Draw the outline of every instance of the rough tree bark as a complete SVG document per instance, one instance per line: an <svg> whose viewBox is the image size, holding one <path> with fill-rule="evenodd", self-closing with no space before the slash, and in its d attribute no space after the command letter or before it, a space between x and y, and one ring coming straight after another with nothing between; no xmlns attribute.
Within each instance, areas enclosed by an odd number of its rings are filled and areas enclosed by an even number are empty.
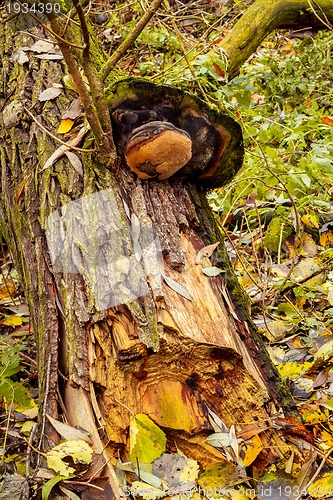
<svg viewBox="0 0 333 500"><path fill-rule="evenodd" d="M39 59L33 52L22 62L11 56L44 35L38 26L20 26L21 31L16 33L8 23L0 27L0 49L3 68L1 75L1 212L11 253L23 283L37 340L40 384L42 433L40 444L44 450L58 442L58 436L45 420L46 413L56 418L61 410L71 425L78 425L90 431L96 451L105 457L111 490L116 498L123 498L110 459L119 453L128 460L128 430L130 415L138 413L146 413L166 432L170 450L177 446L203 465L224 457L204 441L211 428L208 417L208 408L220 416L227 425L267 420L273 412L281 409L289 415L296 410L287 391L281 384L249 316L246 297L242 294L227 257L220 233L200 186L173 179L161 182L139 180L118 160L111 169L104 166L95 152L82 154L83 174L63 157L47 169L42 168L57 146L42 126L54 132L73 95L68 89L57 99L42 102L37 99L42 90L62 81L64 70L62 62ZM81 222L80 231L90 230L89 211L95 203L95 193L101 193L100 217L93 220L96 236L108 234L107 218L111 207L117 214L114 220L118 229L129 227L129 218L138 228L155 228L158 234L164 259L164 274L180 284L192 296L190 301L164 281L157 293L148 282L148 293L125 304L118 303L104 309L99 306L91 277L76 262L66 270L52 266L45 235L48 217L75 200L91 199L91 203L77 205L77 217ZM77 242L91 269L98 265L101 270L107 263L108 244L103 245L103 254L95 255L92 235L77 233ZM221 276L207 277L196 263L196 253L206 245L221 241L214 253L212 263L225 271ZM268 449L279 441L275 433L267 430L262 439ZM103 277L106 288L113 277L106 273ZM127 245L128 233L121 235ZM25 110L30 109L38 123Z"/></svg>

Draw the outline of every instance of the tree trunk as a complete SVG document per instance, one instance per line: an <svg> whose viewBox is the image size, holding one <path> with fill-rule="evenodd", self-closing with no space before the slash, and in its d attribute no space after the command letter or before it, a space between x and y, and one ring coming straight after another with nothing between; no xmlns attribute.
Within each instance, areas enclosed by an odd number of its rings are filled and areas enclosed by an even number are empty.
<svg viewBox="0 0 333 500"><path fill-rule="evenodd" d="M331 0L318 0L314 2L306 0L256 0L246 11L240 18L230 31L216 47L208 53L210 56L217 60L226 56L228 61L227 71L230 79L236 76L243 63L254 53L261 43L270 33L276 29L296 28L325 29L333 26L333 5Z"/></svg>
<svg viewBox="0 0 333 500"><path fill-rule="evenodd" d="M38 348L43 450L58 442L58 436L46 420L46 414L57 418L60 410L71 425L79 425L90 432L96 451L104 456L111 489L116 498L124 498L109 459L119 453L128 460L128 429L131 415L141 413L149 415L167 434L169 450L179 448L203 465L224 459L219 451L205 443L205 438L212 430L207 410L215 412L229 426L238 422L267 421L272 413L280 409L289 414L296 410L287 390L281 383L249 316L246 297L242 293L228 260L221 235L200 186L176 180L159 182L138 180L119 160L113 173L100 164L95 152L82 154L83 174L63 157L52 166L42 168L57 146L41 126L54 132L72 97L71 91L65 90L59 98L43 102L38 100L41 91L63 80L62 62L39 59L31 52L22 64L10 59L13 51L32 45L35 40L21 26L21 32L13 33L7 24L0 27L2 70L1 77L1 189L1 213L15 266L21 276L30 310ZM224 271L216 277L206 277L196 259L198 251L214 242L220 242L212 257L212 264ZM156 244L153 256L145 261L114 259L113 245L128 249L129 255L151 246ZM267 449L279 439L272 431L266 431L261 437ZM121 280L122 276L137 283L135 296ZM44 35L35 27L29 31L37 37ZM34 115L40 126L25 112L26 107ZM159 251L163 257L163 264L154 258ZM73 225L72 230L61 231L67 223ZM159 281L161 265L165 279Z"/></svg>

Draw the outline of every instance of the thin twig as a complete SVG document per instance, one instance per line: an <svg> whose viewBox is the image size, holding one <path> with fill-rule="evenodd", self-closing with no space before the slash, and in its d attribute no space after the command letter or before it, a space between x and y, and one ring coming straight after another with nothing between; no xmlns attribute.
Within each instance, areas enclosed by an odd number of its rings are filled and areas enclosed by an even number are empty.
<svg viewBox="0 0 333 500"><path fill-rule="evenodd" d="M304 277L298 281L287 286L283 288L282 292L285 294L287 292L300 285L301 285L311 279L323 273L328 270L331 264L332 260L333 259L329 259L324 266L323 266L319 269L316 270L309 275Z"/></svg>
<svg viewBox="0 0 333 500"><path fill-rule="evenodd" d="M321 7L316 3L318 2L314 2L321 11L322 15L325 17L325 21L318 15L314 8L311 0L308 0L308 2L309 6L315 17L328 28L328 29L332 31L333 28L328 19L325 13Z"/></svg>
<svg viewBox="0 0 333 500"><path fill-rule="evenodd" d="M89 58L90 40L89 34L88 30L85 17L85 14L79 0L73 0L73 4L75 8L78 15L81 28L83 37L84 44L83 53L87 55Z"/></svg>
<svg viewBox="0 0 333 500"><path fill-rule="evenodd" d="M51 362L51 355L50 353L47 361L46 374L46 382L44 395L44 399L42 411L42 417L40 435L39 443L38 444L36 470L39 470L40 466L40 456L43 455L42 448L43 441L45 432L46 420L46 412L49 395L50 385ZM29 443L32 448L36 451L36 449Z"/></svg>
<svg viewBox="0 0 333 500"><path fill-rule="evenodd" d="M38 366L38 365L37 361L33 359L27 355L21 352L20 353L20 357L22 357L23 358L33 366L37 368Z"/></svg>
<svg viewBox="0 0 333 500"><path fill-rule="evenodd" d="M64 39L60 34L55 32L46 25L35 15L30 11L32 10L28 10L28 14L46 31L49 33L60 42L68 45L73 48L81 49L85 48L80 46L79 46ZM17 1L22 5L23 2L20 0Z"/></svg>
<svg viewBox="0 0 333 500"><path fill-rule="evenodd" d="M247 268L246 264L243 259L238 250L235 246L227 231L225 230L223 226L221 226L221 229L227 238L242 266L246 274L256 287L262 292L264 292L264 290L259 284L251 275L248 271Z"/></svg>
<svg viewBox="0 0 333 500"><path fill-rule="evenodd" d="M208 102L210 102L210 100L207 94L204 90L197 77L194 70L187 53L183 43L182 37L179 30L175 20L174 16L171 15L171 23L176 34L179 45L185 59L186 63L193 78L196 82L201 93L203 98ZM169 12L171 13L171 8L168 0L164 0L164 3Z"/></svg>
<svg viewBox="0 0 333 500"><path fill-rule="evenodd" d="M261 152L266 165L267 170L278 180L283 187L290 201L295 215L296 235L297 237L301 238L301 222L295 201L289 190L287 186L281 179L270 167L266 155L261 145L258 141L257 144ZM291 265L289 270L284 280L276 294L272 302L273 306L276 302L277 298L281 295L283 287L287 282L293 271L297 263L297 242L295 237L294 242L294 252Z"/></svg>
<svg viewBox="0 0 333 500"><path fill-rule="evenodd" d="M36 421L33 426L29 436L29 446L27 447L26 462L26 477L29 477L30 475L31 458L32 452L32 445L36 434L38 429L38 424Z"/></svg>
<svg viewBox="0 0 333 500"><path fill-rule="evenodd" d="M3 271L2 266L0 266L0 271L5 284L5 286L12 301L15 306L18 304L15 301L14 297L11 292L9 285L9 282L8 284L7 279Z"/></svg>
<svg viewBox="0 0 333 500"><path fill-rule="evenodd" d="M85 110L87 119L89 123L97 144L98 151L102 161L106 166L112 163L116 154L112 136L113 135L104 130L99 117L96 105L101 99L101 94L98 96L97 101L92 98L80 72L78 59L79 57L77 53L75 54L71 51L66 43L59 41L58 43L67 65L69 73L72 77L74 83ZM50 18L49 20L53 31L60 34L61 28L56 18ZM94 82L92 74L88 73L90 80ZM89 68L92 71L91 67L86 66L85 69L89 72ZM94 89L94 94L95 96L96 89Z"/></svg>
<svg viewBox="0 0 333 500"><path fill-rule="evenodd" d="M322 460L316 471L305 487L305 489L306 491L309 487L315 480L318 476L320 472L324 466L328 457L329 457L333 450L333 447L331 447ZM300 500L303 496L303 490L296 498L295 500Z"/></svg>
<svg viewBox="0 0 333 500"><path fill-rule="evenodd" d="M74 150L85 153L90 152L94 152L96 151L95 147L94 149L85 149L72 146L67 142L67 143L63 141L53 134L42 125L34 116L24 105L23 107L25 111L38 126L48 135L53 139L59 143L65 146L70 150Z"/></svg>
<svg viewBox="0 0 333 500"><path fill-rule="evenodd" d="M114 153L116 149L113 139L111 119L108 107L104 95L104 91L102 82L98 76L94 65L91 60L90 47L90 37L86 19L86 15L81 5L79 0L73 0L73 3L78 15L85 47L82 54L82 67L88 81L93 102L96 108L97 116L104 134L109 142L109 146Z"/></svg>
<svg viewBox="0 0 333 500"><path fill-rule="evenodd" d="M101 80L104 82L116 64L133 44L138 37L156 12L160 6L163 0L154 0L151 5L138 22L134 30L130 34L119 46L113 54L104 65L101 70L100 75Z"/></svg>

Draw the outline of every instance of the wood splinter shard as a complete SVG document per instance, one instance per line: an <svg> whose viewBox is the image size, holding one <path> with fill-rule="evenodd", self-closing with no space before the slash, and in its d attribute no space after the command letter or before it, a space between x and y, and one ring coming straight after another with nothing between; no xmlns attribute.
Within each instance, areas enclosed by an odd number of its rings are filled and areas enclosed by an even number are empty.
<svg viewBox="0 0 333 500"><path fill-rule="evenodd" d="M125 151L125 160L130 169L137 174L140 179L149 179L156 178L159 180L164 180L170 177L186 164L192 157L192 140L187 132L176 127L170 123L158 121L152 121L141 126L135 129L129 137L127 143Z"/></svg>

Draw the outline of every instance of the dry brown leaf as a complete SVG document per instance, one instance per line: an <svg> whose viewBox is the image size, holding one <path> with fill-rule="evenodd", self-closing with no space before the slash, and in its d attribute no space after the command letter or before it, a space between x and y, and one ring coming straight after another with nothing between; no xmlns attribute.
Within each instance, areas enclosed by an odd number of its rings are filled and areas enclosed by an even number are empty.
<svg viewBox="0 0 333 500"><path fill-rule="evenodd" d="M17 204L24 188L30 176L30 173L28 176L24 177L24 178L20 184L17 191L15 198L15 204Z"/></svg>
<svg viewBox="0 0 333 500"><path fill-rule="evenodd" d="M83 110L82 105L80 98L78 98L71 102L71 103L67 111L63 114L62 119L62 120L69 119L74 120L79 117L83 114Z"/></svg>
<svg viewBox="0 0 333 500"><path fill-rule="evenodd" d="M313 383L312 389L314 389L318 387L320 387L326 383L328 379L328 376L329 368L325 368L319 373Z"/></svg>
<svg viewBox="0 0 333 500"><path fill-rule="evenodd" d="M320 117L321 121L327 125L332 126L333 126L333 119L329 117Z"/></svg>
<svg viewBox="0 0 333 500"><path fill-rule="evenodd" d="M82 177L83 177L83 170L82 163L78 156L74 153L70 151L64 151L65 154L69 160L71 164L78 174Z"/></svg>
<svg viewBox="0 0 333 500"><path fill-rule="evenodd" d="M167 285L176 292L188 300L192 301L192 298L187 290L181 285L171 278L164 275L162 275L163 278Z"/></svg>
<svg viewBox="0 0 333 500"><path fill-rule="evenodd" d="M200 264L202 259L202 258L206 258L211 256L214 251L219 244L221 242L219 242L203 247L201 250L200 249L196 256L196 264Z"/></svg>
<svg viewBox="0 0 333 500"><path fill-rule="evenodd" d="M42 102L55 99L55 98L59 96L62 91L62 89L54 87L49 87L40 93L38 97L38 100Z"/></svg>
<svg viewBox="0 0 333 500"><path fill-rule="evenodd" d="M241 430L241 431L237 433L237 437L244 439L246 441L249 439L253 438L253 436L257 435L266 430L270 429L270 427L265 425L261 426L258 424L251 424L246 426Z"/></svg>
<svg viewBox="0 0 333 500"><path fill-rule="evenodd" d="M66 440L70 441L71 440L82 440L91 443L89 435L86 431L79 430L65 423L59 421L48 415L46 415L48 419L57 432L61 436Z"/></svg>

